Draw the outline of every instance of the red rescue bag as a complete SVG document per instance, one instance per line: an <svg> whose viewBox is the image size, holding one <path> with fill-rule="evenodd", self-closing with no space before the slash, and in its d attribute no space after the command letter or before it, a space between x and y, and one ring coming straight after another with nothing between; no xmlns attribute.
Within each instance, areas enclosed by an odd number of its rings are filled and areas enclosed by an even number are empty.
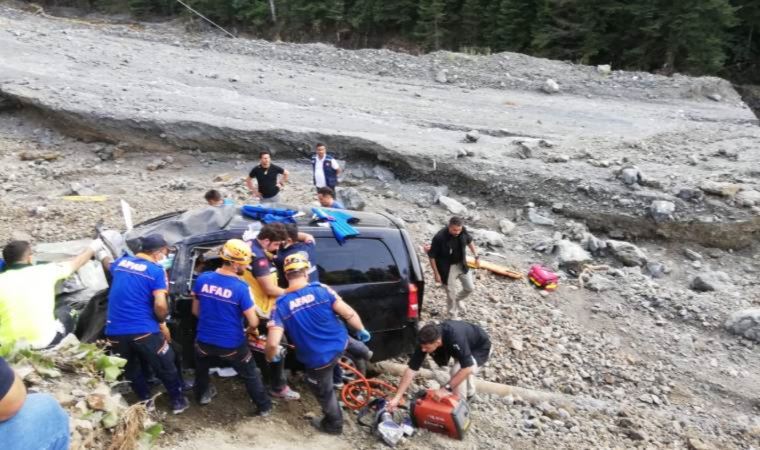
<svg viewBox="0 0 760 450"><path fill-rule="evenodd" d="M528 275L529 280L537 287L550 291L556 290L559 278L557 274L540 265L536 264L531 266Z"/></svg>

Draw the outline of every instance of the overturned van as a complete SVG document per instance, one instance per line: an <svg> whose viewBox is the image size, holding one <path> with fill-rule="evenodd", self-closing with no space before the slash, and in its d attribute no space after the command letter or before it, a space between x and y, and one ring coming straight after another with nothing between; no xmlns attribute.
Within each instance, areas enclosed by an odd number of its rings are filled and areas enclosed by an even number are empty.
<svg viewBox="0 0 760 450"><path fill-rule="evenodd" d="M309 209L291 209L300 212L295 218L300 230L314 236L316 241L315 258L320 281L330 286L359 313L366 327L374 336L368 345L374 353L373 361L379 361L412 352L423 302L424 286L423 273L411 239L402 222L392 216L379 213L350 211L352 225L359 233L339 244L328 224L315 219ZM196 277L201 272L218 268L222 264L214 251L227 240L253 234L263 226L261 222L248 218L236 206L222 206L170 213L139 224L124 235L125 247L113 251L139 252L140 237L159 232L172 247L172 266L168 269L169 285L169 297L172 313L169 325L175 340L182 346L186 362L192 362L192 346L196 331L196 320L191 311L191 288ZM76 333L80 339L91 341L102 335L107 305L107 292L100 292L81 313Z"/></svg>

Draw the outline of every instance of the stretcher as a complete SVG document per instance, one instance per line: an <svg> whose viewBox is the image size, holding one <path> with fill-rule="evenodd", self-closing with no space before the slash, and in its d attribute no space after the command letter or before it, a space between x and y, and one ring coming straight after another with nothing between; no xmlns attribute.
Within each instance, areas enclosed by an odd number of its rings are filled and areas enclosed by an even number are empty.
<svg viewBox="0 0 760 450"><path fill-rule="evenodd" d="M487 261L481 260L480 263L480 269L484 269L496 274L518 280L524 278L522 273L505 266L499 265L495 263ZM467 256L467 261L468 267L473 268L477 268L475 258Z"/></svg>

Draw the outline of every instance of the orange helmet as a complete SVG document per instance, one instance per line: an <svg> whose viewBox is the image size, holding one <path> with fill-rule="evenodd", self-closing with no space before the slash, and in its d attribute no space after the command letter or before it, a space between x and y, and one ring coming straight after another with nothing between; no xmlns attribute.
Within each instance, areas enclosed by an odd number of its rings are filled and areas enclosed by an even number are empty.
<svg viewBox="0 0 760 450"><path fill-rule="evenodd" d="M285 272L289 272L293 271L306 269L310 269L311 267L309 260L308 254L304 252L297 252L287 256L284 260L283 264Z"/></svg>
<svg viewBox="0 0 760 450"><path fill-rule="evenodd" d="M246 265L251 263L252 257L252 252L250 246L240 239L230 239L222 247L220 251L220 256L223 260Z"/></svg>

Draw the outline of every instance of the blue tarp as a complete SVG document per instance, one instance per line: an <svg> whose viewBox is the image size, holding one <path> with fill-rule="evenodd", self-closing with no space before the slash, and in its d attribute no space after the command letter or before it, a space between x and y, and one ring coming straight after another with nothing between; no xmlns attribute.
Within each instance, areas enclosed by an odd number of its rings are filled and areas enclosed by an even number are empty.
<svg viewBox="0 0 760 450"><path fill-rule="evenodd" d="M245 205L241 207L241 213L245 216L255 220L259 220L265 224L277 222L282 223L297 223L293 217L299 211L281 208L269 208L257 205Z"/></svg>
<svg viewBox="0 0 760 450"><path fill-rule="evenodd" d="M328 212L320 208L315 207L311 210L317 217L319 219L327 222L330 226L334 236L339 244L345 243L346 239L350 237L354 237L360 234L358 230L357 230L348 223L357 220L347 212L334 210Z"/></svg>

